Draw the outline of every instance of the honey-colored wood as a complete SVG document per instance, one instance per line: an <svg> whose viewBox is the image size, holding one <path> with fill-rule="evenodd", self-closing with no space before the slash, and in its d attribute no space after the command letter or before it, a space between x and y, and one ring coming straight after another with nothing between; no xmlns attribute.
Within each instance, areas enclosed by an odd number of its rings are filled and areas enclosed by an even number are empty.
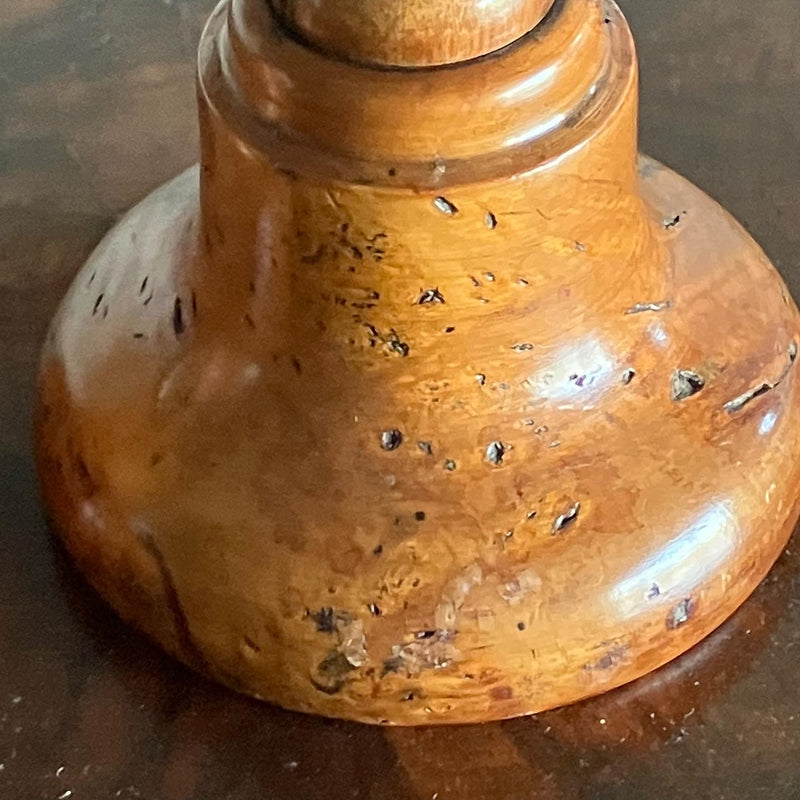
<svg viewBox="0 0 800 800"><path fill-rule="evenodd" d="M416 67L453 63L485 55L506 46L530 31L542 20L553 4L553 0L414 0L272 0L273 6L285 23L307 41L330 53L349 60L393 66Z"/></svg>
<svg viewBox="0 0 800 800"><path fill-rule="evenodd" d="M617 687L676 657L712 631L744 601L778 556L797 517L800 429L795 363L800 336L797 311L763 252L724 210L670 170L636 153L637 67L628 26L615 7L586 0L559 1L539 33L492 57L437 70L375 70L329 56L294 39L261 0L225 0L211 19L200 47L201 164L154 194L122 220L79 274L51 328L42 361L36 447L46 504L74 560L117 611L191 666L241 691L291 708L376 723L408 725L482 721L532 713Z"/></svg>

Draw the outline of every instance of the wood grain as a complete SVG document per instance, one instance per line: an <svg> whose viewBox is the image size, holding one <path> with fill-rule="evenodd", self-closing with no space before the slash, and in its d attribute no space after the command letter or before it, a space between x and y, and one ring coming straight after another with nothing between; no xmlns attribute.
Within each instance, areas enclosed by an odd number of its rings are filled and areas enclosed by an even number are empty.
<svg viewBox="0 0 800 800"><path fill-rule="evenodd" d="M273 0L273 6L287 25L305 39L327 52L348 60L390 66L419 67L453 63L485 55L508 45L534 29L553 5L552 0L385 0Z"/></svg>

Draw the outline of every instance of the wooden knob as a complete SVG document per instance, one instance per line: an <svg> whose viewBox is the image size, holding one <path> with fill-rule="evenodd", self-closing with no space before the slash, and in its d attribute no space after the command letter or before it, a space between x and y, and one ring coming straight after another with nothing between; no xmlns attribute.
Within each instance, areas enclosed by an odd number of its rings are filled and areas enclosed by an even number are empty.
<svg viewBox="0 0 800 800"><path fill-rule="evenodd" d="M534 28L553 6L553 0L415 0L272 0L274 8L285 24L310 43L338 57L353 61L393 66L416 67L450 63L476 58L506 46Z"/></svg>

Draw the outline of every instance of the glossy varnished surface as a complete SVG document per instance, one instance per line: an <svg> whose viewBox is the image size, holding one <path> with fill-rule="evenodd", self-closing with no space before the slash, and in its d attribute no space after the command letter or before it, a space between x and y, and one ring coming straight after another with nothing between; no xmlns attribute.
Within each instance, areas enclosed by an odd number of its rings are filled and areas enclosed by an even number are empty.
<svg viewBox="0 0 800 800"><path fill-rule="evenodd" d="M45 505L76 563L119 614L192 667L243 693L292 709L384 725L476 723L536 713L613 689L671 661L716 628L755 589L787 541L799 507L798 312L763 252L722 209L659 163L636 157L637 72L630 30L614 3L561 0L548 21L507 51L445 69L390 72L340 64L289 39L261 0L228 0L217 7L198 47L201 166L152 194L117 225L77 276L51 326L41 361L37 453Z"/></svg>
<svg viewBox="0 0 800 800"><path fill-rule="evenodd" d="M209 797L256 797L269 788L279 796L317 796L323 784L330 796L425 797L563 796L567 797L756 796L759 787L778 797L791 797L797 753L793 646L796 630L793 551L783 559L765 586L719 634L673 667L605 699L531 720L464 730L386 733L302 718L240 700L172 666L138 638L125 632L52 557L33 500L20 402L26 395L36 338L66 282L110 218L95 201L123 209L151 185L192 159L181 152L189 133L146 130L134 141L124 110L139 119L133 96L159 103L170 126L179 124L169 92L181 71L169 62L161 69L139 70L116 88L121 106L108 105L107 82L90 70L110 47L104 68L114 68L113 37L136 36L123 10L91 14L79 26L80 7L66 5L50 16L83 37L63 43L65 56L48 74L25 78L20 62L7 55L3 73L12 84L7 95L15 125L5 132L7 204L5 230L7 338L16 344L8 356L16 367L4 395L7 496L3 656L10 680L0 741L10 754L0 775L23 796L50 796L71 789L76 796ZM647 123L657 113L669 118L682 104L666 91L645 115L645 148L702 178L708 169L715 180L705 183L747 222L758 221L767 191L779 209L790 203L792 150L784 151L780 173L773 170L782 132L760 127L759 116L773 114L760 81L786 81L776 68L750 74L742 67L739 90L752 101L744 105L717 161L697 146L697 173L686 159L699 139L689 138L670 160L669 149L681 133L677 126L656 136ZM96 127L122 131L116 168L81 175L71 159L86 163L101 156L91 135ZM773 257L790 256L790 224L765 215L759 237ZM160 11L176 25L148 44L155 59L177 60L180 28L169 10ZM791 73L792 44L783 23L772 32L772 57ZM751 191L727 197L713 187L728 180ZM759 150L742 135L742 119L751 120ZM80 52L91 66L69 71L68 60ZM70 193L95 177L95 196ZM191 131L191 95L186 91L186 132ZM665 35L654 7L652 19L640 19ZM727 170L735 155L747 157L740 170ZM687 10L683 37L698 22ZM145 89L161 74L162 85L150 95ZM14 32L16 59L25 36ZM68 103L65 88L83 92ZM85 30L102 25L91 42ZM109 189L121 189L130 193L110 198ZM124 53L141 51L141 39ZM703 59L715 57L699 44ZM103 146L115 147L111 132Z"/></svg>

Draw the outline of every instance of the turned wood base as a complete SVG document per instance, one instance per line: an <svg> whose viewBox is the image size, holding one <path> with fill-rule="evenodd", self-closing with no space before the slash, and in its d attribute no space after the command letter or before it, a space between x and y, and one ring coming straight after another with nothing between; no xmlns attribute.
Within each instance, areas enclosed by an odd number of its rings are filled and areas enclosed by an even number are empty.
<svg viewBox="0 0 800 800"><path fill-rule="evenodd" d="M293 96L282 112L258 104L264 9L246 0L219 9L201 47L202 163L152 195L121 221L78 275L50 331L42 362L36 445L45 503L75 562L118 613L192 667L236 689L288 708L375 723L406 725L475 722L529 714L612 689L677 657L713 630L747 598L780 553L798 516L800 418L797 388L798 312L762 251L724 210L672 171L636 154L635 60L622 16L585 0L557 2L540 38L506 56L562 76L558 97L585 110L568 124L551 120L522 148L503 133L514 113L500 117L490 149L467 138L458 158L424 160L429 135L412 109L400 114L391 137L373 127L384 117L320 121L317 144L273 136L265 125L306 124ZM331 70L390 114L394 74L331 62ZM300 44L283 42L269 57L293 63L300 84L313 73ZM605 78L582 93L593 62ZM580 51L563 60L565 41L580 42ZM446 70L436 91L451 97ZM377 85L356 86L362 71Z"/></svg>

